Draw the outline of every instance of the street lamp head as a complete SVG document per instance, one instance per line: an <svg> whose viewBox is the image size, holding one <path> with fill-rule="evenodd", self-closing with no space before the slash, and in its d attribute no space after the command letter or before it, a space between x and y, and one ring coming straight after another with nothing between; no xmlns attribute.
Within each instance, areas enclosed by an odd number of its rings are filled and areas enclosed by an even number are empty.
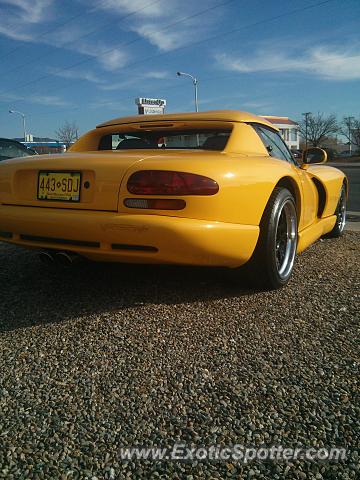
<svg viewBox="0 0 360 480"><path fill-rule="evenodd" d="M178 71L177 74L177 76L181 76L182 74L182 72Z"/></svg>
<svg viewBox="0 0 360 480"><path fill-rule="evenodd" d="M22 112L15 110L9 109L9 113L14 114L18 114L24 117L25 117L25 114Z"/></svg>

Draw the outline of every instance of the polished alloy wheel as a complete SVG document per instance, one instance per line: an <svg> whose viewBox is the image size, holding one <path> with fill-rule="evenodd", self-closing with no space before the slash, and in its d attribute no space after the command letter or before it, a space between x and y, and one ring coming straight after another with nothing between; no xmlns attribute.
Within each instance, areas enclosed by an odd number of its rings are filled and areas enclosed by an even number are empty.
<svg viewBox="0 0 360 480"><path fill-rule="evenodd" d="M339 203L337 209L337 226L340 234L344 229L346 221L346 195L345 190L346 189L342 188L341 195L339 201Z"/></svg>
<svg viewBox="0 0 360 480"><path fill-rule="evenodd" d="M263 214L260 224L260 232L258 242L255 250L251 259L243 268L257 287L268 289L276 289L285 286L290 279L296 256L298 236L297 217L296 203L293 195L288 189L278 185L273 191Z"/></svg>
<svg viewBox="0 0 360 480"><path fill-rule="evenodd" d="M281 279L286 279L291 272L294 262L296 252L297 240L297 226L296 211L293 203L291 200L287 200L282 206L281 210L279 213L276 228L275 254L277 270L278 274Z"/></svg>

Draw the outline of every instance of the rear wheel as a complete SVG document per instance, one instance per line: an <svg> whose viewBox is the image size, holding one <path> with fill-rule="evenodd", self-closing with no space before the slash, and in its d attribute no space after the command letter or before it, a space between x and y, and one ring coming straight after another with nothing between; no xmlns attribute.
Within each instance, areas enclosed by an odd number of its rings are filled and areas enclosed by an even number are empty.
<svg viewBox="0 0 360 480"><path fill-rule="evenodd" d="M346 222L346 190L345 185L343 185L340 193L340 197L338 203L335 213L336 217L336 222L334 227L331 232L328 233L327 236L332 238L336 238L341 236L344 230Z"/></svg>
<svg viewBox="0 0 360 480"><path fill-rule="evenodd" d="M252 277L259 286L270 289L274 289L279 288L287 284L292 272L296 253L298 233L297 226L297 218L295 201L290 191L285 188L277 187L274 190L270 198L262 218L260 225L260 236L253 257L247 266Z"/></svg>

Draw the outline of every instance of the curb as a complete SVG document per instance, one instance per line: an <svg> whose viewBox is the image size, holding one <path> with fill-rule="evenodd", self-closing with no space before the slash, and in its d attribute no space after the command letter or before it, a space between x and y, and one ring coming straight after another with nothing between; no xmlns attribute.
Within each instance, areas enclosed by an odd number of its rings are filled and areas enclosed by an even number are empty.
<svg viewBox="0 0 360 480"><path fill-rule="evenodd" d="M347 231L351 231L360 232L360 212L352 211L347 211L347 217L348 221L346 222L345 229Z"/></svg>
<svg viewBox="0 0 360 480"><path fill-rule="evenodd" d="M358 232L360 232L360 222L356 223L357 222L347 222L345 226L345 231Z"/></svg>
<svg viewBox="0 0 360 480"><path fill-rule="evenodd" d="M360 168L360 162L353 162L355 163L348 162L344 163L340 162L327 162L326 165L331 166L337 168Z"/></svg>

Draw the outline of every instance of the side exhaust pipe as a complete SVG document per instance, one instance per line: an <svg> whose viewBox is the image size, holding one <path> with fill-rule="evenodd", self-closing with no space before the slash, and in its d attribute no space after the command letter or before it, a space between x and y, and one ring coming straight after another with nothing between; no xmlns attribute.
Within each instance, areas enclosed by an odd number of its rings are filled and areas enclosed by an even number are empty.
<svg viewBox="0 0 360 480"><path fill-rule="evenodd" d="M38 257L42 263L48 266L54 266L54 256L48 251L41 251L40 253L39 251Z"/></svg>
<svg viewBox="0 0 360 480"><path fill-rule="evenodd" d="M80 261L80 256L71 252L60 251L55 254L55 259L58 264L65 267L68 267Z"/></svg>

